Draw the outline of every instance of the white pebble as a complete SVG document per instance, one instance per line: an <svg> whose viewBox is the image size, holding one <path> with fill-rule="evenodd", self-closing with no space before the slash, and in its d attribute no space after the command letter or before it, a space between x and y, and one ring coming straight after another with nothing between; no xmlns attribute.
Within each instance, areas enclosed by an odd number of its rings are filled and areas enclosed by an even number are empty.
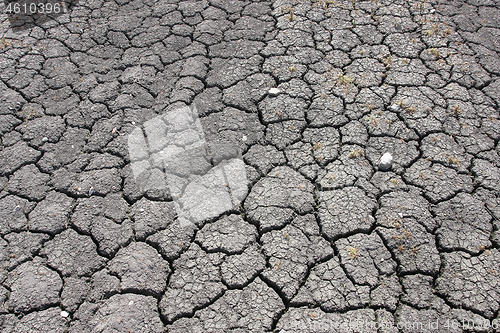
<svg viewBox="0 0 500 333"><path fill-rule="evenodd" d="M394 104L389 107L392 111L399 111L400 109L400 107L396 104Z"/></svg>
<svg viewBox="0 0 500 333"><path fill-rule="evenodd" d="M242 138L242 141L245 142L247 141L247 136L244 135Z"/></svg>
<svg viewBox="0 0 500 333"><path fill-rule="evenodd" d="M131 299L128 304L130 306L132 306L134 303L133 299L132 301Z"/></svg>
<svg viewBox="0 0 500 333"><path fill-rule="evenodd" d="M67 318L69 315L70 314L66 311L61 311L60 315L65 318Z"/></svg>
<svg viewBox="0 0 500 333"><path fill-rule="evenodd" d="M430 9L430 13L434 13L435 11L435 9Z"/></svg>
<svg viewBox="0 0 500 333"><path fill-rule="evenodd" d="M43 137L42 140L42 142L47 142L48 140L48 138L47 137Z"/></svg>
<svg viewBox="0 0 500 333"><path fill-rule="evenodd" d="M387 152L381 157L379 165L379 169L384 171L390 169L392 165L392 158L391 154Z"/></svg>
<svg viewBox="0 0 500 333"><path fill-rule="evenodd" d="M281 91L280 89L276 88L271 88L268 92L268 93L270 96L274 96L278 95Z"/></svg>

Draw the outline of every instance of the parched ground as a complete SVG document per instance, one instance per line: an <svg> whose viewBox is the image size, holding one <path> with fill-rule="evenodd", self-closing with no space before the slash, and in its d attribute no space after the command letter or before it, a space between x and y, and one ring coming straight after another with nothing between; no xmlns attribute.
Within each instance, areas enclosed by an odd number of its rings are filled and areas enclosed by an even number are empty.
<svg viewBox="0 0 500 333"><path fill-rule="evenodd" d="M97 332L500 332L500 313L500 2L496 0L439 1L383 0L366 1L308 0L254 1L222 0L179 1L80 0L68 5L66 13L51 15L5 14L9 1L1 3L0 54L0 320L1 332ZM187 159L169 159L172 145L195 148ZM386 151L393 155L392 170L380 171L377 162ZM205 183L198 189L185 184L195 176L221 185L215 190ZM142 163L152 163L143 179L134 172ZM230 155L235 163L217 165ZM198 113L188 120L182 110ZM223 203L212 190L228 198Z"/></svg>

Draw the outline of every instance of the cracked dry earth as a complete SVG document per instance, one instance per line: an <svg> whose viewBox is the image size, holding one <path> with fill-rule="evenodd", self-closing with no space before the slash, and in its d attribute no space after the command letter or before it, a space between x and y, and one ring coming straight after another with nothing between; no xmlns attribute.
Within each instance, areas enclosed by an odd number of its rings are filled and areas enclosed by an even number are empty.
<svg viewBox="0 0 500 333"><path fill-rule="evenodd" d="M328 1L324 0L252 1L221 0L179 1L81 0L72 4L68 13L35 18L2 14L0 49L0 264L0 324L3 332L365 332L497 332L500 303L500 121L500 4L498 0L437 1ZM236 145L242 152L249 192L243 202L219 216L193 225L179 224L170 191L141 191L132 173L127 138L136 126L183 105L196 106L207 141ZM378 159L387 151L395 158L391 171L378 171ZM336 327L355 320L371 325ZM281 90L277 95L267 93L274 86Z"/></svg>

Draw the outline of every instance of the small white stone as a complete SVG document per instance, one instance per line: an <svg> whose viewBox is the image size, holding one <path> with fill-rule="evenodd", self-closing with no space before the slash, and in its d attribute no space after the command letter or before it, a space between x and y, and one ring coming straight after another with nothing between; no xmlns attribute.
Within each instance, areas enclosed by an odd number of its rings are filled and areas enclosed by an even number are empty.
<svg viewBox="0 0 500 333"><path fill-rule="evenodd" d="M48 140L48 138L47 137L43 137L42 140L42 142L47 142Z"/></svg>
<svg viewBox="0 0 500 333"><path fill-rule="evenodd" d="M391 154L387 152L381 157L379 165L379 169L384 171L390 169L392 165L392 158Z"/></svg>
<svg viewBox="0 0 500 333"><path fill-rule="evenodd" d="M435 11L435 9L430 9L430 11L429 9L430 13L434 13Z"/></svg>
<svg viewBox="0 0 500 333"><path fill-rule="evenodd" d="M270 96L274 96L278 95L281 91L280 89L276 88L271 88L268 92L268 93Z"/></svg>
<svg viewBox="0 0 500 333"><path fill-rule="evenodd" d="M132 125L135 125L136 124L135 121L132 121Z"/></svg>
<svg viewBox="0 0 500 333"><path fill-rule="evenodd" d="M65 318L67 318L69 315L70 314L66 311L61 311L60 315Z"/></svg>
<svg viewBox="0 0 500 333"><path fill-rule="evenodd" d="M400 109L400 107L396 104L394 104L389 107L392 111L399 111Z"/></svg>
<svg viewBox="0 0 500 333"><path fill-rule="evenodd" d="M400 218L403 218L403 215L400 211L398 214Z"/></svg>
<svg viewBox="0 0 500 333"><path fill-rule="evenodd" d="M242 138L242 141L245 142L247 141L247 137L245 134Z"/></svg>
<svg viewBox="0 0 500 333"><path fill-rule="evenodd" d="M131 299L128 304L130 306L132 306L134 303L133 299L132 301Z"/></svg>

